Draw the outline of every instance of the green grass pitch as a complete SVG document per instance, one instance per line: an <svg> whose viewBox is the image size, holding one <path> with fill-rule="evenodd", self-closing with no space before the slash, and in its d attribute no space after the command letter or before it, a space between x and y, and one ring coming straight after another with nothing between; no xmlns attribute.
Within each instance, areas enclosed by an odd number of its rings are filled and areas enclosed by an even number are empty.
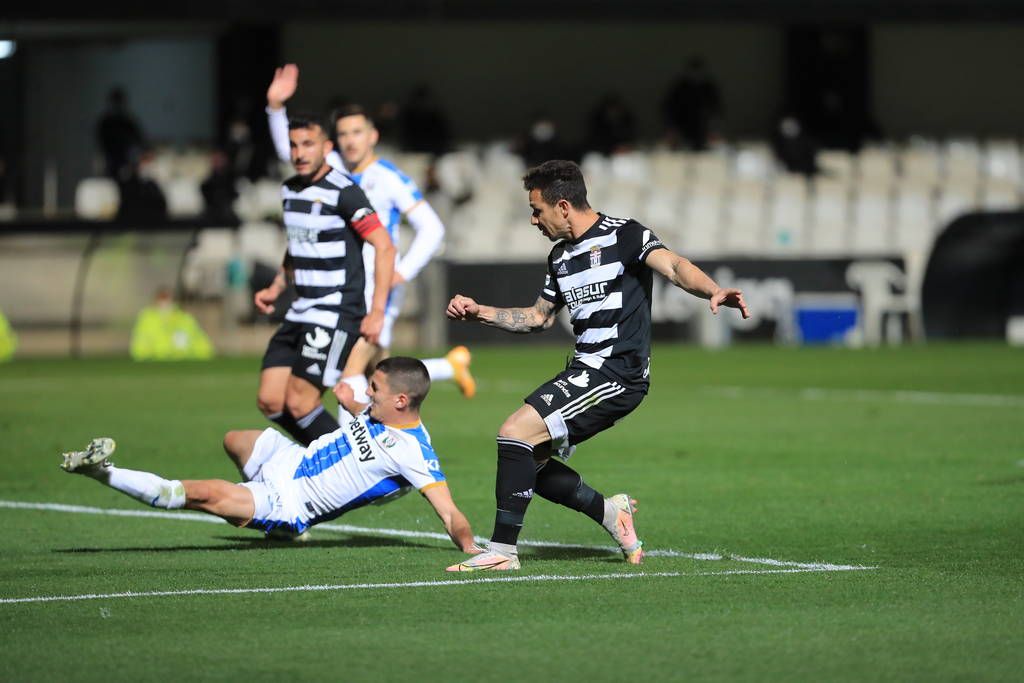
<svg viewBox="0 0 1024 683"><path fill-rule="evenodd" d="M957 345L857 351L746 346L713 353L663 344L655 347L652 391L640 408L613 429L583 445L571 461L594 487L609 494L626 490L640 501L637 527L651 555L642 567L624 566L600 528L581 516L538 499L528 513L523 539L568 544L523 546L517 582L475 583L479 575L447 576L441 569L462 557L448 542L429 535L442 530L428 505L414 494L388 505L352 511L306 544L276 544L222 523L14 507L14 503L57 504L146 513L148 509L120 494L58 469L59 455L103 434L118 439L117 464L179 478L237 478L219 445L225 429L265 426L255 407L257 359L227 359L204 364L137 365L123 360L31 360L0 366L0 641L0 681L223 680L254 681L320 680L791 681L1020 680L1024 669L1024 352L1000 346ZM467 402L449 385L436 385L423 413L455 496L479 535L488 535L493 518L494 435L501 422L533 387L562 367L567 349L480 348L473 358L481 393ZM10 599L108 594L88 600L13 603ZM263 592L198 592L316 585L330 589Z"/></svg>

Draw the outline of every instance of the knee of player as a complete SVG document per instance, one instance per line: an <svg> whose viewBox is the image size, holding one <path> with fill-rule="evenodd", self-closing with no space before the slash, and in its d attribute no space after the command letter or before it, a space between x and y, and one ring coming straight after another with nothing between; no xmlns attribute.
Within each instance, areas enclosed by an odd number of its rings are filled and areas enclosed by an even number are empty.
<svg viewBox="0 0 1024 683"><path fill-rule="evenodd" d="M312 397L296 392L289 392L285 399L285 407L293 418L299 419L305 416L315 409L319 403L319 397L314 396Z"/></svg>
<svg viewBox="0 0 1024 683"><path fill-rule="evenodd" d="M285 404L284 398L280 396L272 396L268 394L260 393L257 398L257 406L261 413L267 416L282 412L284 408Z"/></svg>
<svg viewBox="0 0 1024 683"><path fill-rule="evenodd" d="M524 440L530 435L528 430L522 420L518 419L516 415L512 415L505 420L498 432L498 436L504 438L508 438Z"/></svg>
<svg viewBox="0 0 1024 683"><path fill-rule="evenodd" d="M226 453L233 457L237 457L241 448L241 443L243 432L239 430L230 430L223 436L223 447Z"/></svg>

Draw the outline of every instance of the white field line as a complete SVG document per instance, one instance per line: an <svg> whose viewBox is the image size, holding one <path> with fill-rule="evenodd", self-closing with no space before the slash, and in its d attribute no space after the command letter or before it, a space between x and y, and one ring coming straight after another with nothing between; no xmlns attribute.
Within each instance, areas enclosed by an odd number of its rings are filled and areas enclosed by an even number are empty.
<svg viewBox="0 0 1024 683"><path fill-rule="evenodd" d="M37 503L0 500L0 508L52 511L82 514L168 519L221 524L225 523L221 519L201 513L144 510L112 509L54 503ZM810 571L851 571L876 569L876 566L847 565L826 563L806 563L765 558L754 558L729 554L709 553L690 553L669 549L645 549L645 555L651 557L675 557L706 561L716 561L729 560L739 562L791 568ZM436 532L355 526L346 524L322 523L314 528L350 534L410 538L424 538L446 541L450 540L447 534ZM520 540L519 545L527 547L546 547L608 552L616 555L620 550L609 546L600 546L543 541ZM477 542L485 542L487 538L476 536Z"/></svg>
<svg viewBox="0 0 1024 683"><path fill-rule="evenodd" d="M710 386L702 388L707 392L732 398L769 395L778 396L795 396L800 399L813 401L828 400L848 400L874 402L885 401L914 404L989 407L1024 407L1024 396L1017 395L981 394L900 390L860 390L830 389L814 387L796 388L789 390L780 388L729 386Z"/></svg>
<svg viewBox="0 0 1024 683"><path fill-rule="evenodd" d="M208 589L201 588L170 591L129 591L115 593L41 596L0 599L0 605L51 602L67 602L108 599L213 595L259 594L293 592L315 592L353 590L367 590L419 588L456 587L479 584L544 582L574 582L604 580L624 580L640 578L649 578L767 574L782 574L821 572L829 570L796 568L775 570L729 570L718 572L646 572L601 574L512 576L465 579L379 583L336 584L275 587Z"/></svg>

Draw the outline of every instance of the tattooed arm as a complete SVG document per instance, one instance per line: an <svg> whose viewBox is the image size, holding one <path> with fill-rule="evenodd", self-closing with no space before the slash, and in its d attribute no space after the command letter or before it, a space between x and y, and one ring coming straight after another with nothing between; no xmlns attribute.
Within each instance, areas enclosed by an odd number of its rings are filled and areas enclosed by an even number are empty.
<svg viewBox="0 0 1024 683"><path fill-rule="evenodd" d="M528 333L542 331L552 326L555 320L556 306L540 296L532 307L524 308L499 308L477 304L473 299L457 294L449 303L446 313L449 318L457 320L479 321L483 324L515 333Z"/></svg>

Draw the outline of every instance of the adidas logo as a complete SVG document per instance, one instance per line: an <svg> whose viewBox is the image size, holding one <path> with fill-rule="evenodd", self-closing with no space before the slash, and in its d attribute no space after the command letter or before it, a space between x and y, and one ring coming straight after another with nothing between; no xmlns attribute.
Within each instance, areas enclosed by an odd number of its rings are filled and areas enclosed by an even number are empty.
<svg viewBox="0 0 1024 683"><path fill-rule="evenodd" d="M545 394L540 397L543 401L544 401L546 405L550 406L552 402L553 398L553 394Z"/></svg>
<svg viewBox="0 0 1024 683"><path fill-rule="evenodd" d="M512 496L521 498L532 499L533 495L533 489L531 488L524 491L518 492L513 493Z"/></svg>
<svg viewBox="0 0 1024 683"><path fill-rule="evenodd" d="M561 276L567 275L568 273L567 267L564 261L557 270L556 275Z"/></svg>

